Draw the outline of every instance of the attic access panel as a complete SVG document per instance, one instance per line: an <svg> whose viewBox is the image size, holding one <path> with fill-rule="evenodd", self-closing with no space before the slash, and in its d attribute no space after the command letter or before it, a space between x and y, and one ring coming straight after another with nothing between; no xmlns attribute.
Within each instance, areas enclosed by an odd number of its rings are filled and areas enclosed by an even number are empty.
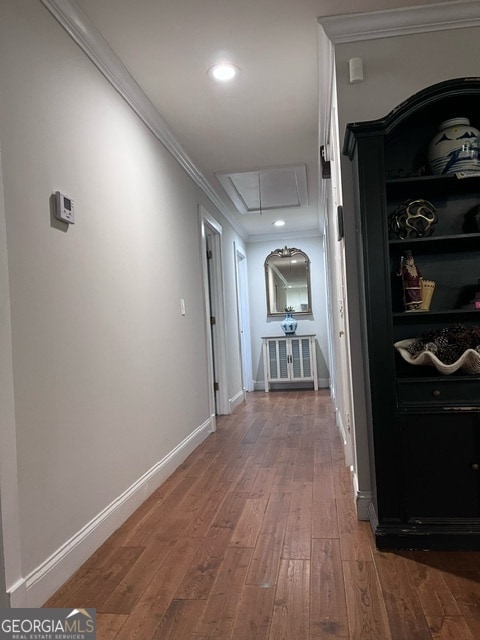
<svg viewBox="0 0 480 640"><path fill-rule="evenodd" d="M236 172L217 173L216 176L237 209L242 214L258 213L266 210L304 207L308 205L306 170L305 165Z"/></svg>

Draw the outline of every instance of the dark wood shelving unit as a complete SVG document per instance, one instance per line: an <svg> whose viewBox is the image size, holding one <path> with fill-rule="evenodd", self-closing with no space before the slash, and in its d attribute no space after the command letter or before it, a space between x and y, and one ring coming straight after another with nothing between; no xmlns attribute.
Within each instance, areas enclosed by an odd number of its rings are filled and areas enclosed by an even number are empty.
<svg viewBox="0 0 480 640"><path fill-rule="evenodd" d="M357 190L356 211L361 262L359 268L364 280L362 314L365 372L369 385L368 421L373 492L370 517L378 548L480 549L480 376L459 371L443 376L432 366L419 366L407 363L394 348L394 342L409 338L419 338L424 331L462 323L465 327L480 326L480 310L465 308L480 288L480 233L465 233L464 223L467 212L480 203L480 172L463 177L452 174L441 176L427 174L426 149L441 122L459 116L470 118L473 125L480 126L480 78L461 78L434 85L413 96L382 119L347 125L343 152L353 161ZM390 218L399 204L412 199L425 199L433 204L438 213L438 224L429 237L400 239L390 230ZM401 257L407 249L411 251L424 278L436 282L429 311L404 312L401 279L397 276Z"/></svg>

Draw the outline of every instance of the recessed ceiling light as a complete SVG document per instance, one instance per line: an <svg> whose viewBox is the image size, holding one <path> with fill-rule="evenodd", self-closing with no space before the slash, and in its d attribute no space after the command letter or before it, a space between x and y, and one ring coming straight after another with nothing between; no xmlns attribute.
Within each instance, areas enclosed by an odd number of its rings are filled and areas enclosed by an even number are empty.
<svg viewBox="0 0 480 640"><path fill-rule="evenodd" d="M278 220L273 223L274 226L280 227L285 225L285 222L282 220Z"/></svg>
<svg viewBox="0 0 480 640"><path fill-rule="evenodd" d="M208 72L211 77L216 80L222 82L227 82L233 79L237 74L239 70L237 67L232 64L228 63L221 63L211 67Z"/></svg>

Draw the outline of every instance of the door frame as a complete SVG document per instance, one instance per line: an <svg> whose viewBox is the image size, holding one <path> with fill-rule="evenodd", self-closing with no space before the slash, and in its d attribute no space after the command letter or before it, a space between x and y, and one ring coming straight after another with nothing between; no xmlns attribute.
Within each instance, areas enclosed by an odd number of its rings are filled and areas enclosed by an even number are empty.
<svg viewBox="0 0 480 640"><path fill-rule="evenodd" d="M245 392L250 392L254 390L252 370L251 337L248 286L247 261L246 253L234 242L235 268L237 307L237 314L239 341L240 357L242 373L242 385L245 397Z"/></svg>
<svg viewBox="0 0 480 640"><path fill-rule="evenodd" d="M0 149L0 345L2 353L0 360L0 405L2 409L2 427L0 431L0 606L26 606L24 602L24 583L22 579L20 537L20 524L18 486L18 475L13 365L10 293L8 267L5 205L4 200L3 175Z"/></svg>
<svg viewBox="0 0 480 640"><path fill-rule="evenodd" d="M222 248L222 226L203 206L199 205L202 269L204 296L204 307L206 326L207 354L207 362L209 378L209 404L213 427L215 431L215 415L228 415L231 411L228 396L228 384L226 360L225 302L224 296ZM213 249L210 267L210 280L209 277L209 266L207 262L207 235ZM211 323L211 308L215 311L216 322L212 332ZM214 382L218 382L218 390L214 392Z"/></svg>
<svg viewBox="0 0 480 640"><path fill-rule="evenodd" d="M332 366L332 389L336 415L336 422L343 440L346 466L356 468L355 457L356 453L355 432L353 422L353 387L350 354L349 316L345 256L345 240L343 236L343 214L341 196L341 166L339 160L331 162L331 197L325 194L325 208L328 218L327 223L330 242L326 242L326 260L329 272L328 280L329 294L330 359ZM336 104L336 87L332 81L330 102L329 141L333 158L341 158L337 109Z"/></svg>

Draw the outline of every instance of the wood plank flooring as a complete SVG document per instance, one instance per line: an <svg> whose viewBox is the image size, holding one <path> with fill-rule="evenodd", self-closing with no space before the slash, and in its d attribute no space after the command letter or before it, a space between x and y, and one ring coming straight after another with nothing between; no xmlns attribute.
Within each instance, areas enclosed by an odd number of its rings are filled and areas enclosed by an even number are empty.
<svg viewBox="0 0 480 640"><path fill-rule="evenodd" d="M406 640L474 640L480 638L480 552L380 552L375 549L368 523L357 521L352 496L350 473L345 464L328 391L255 392L231 415L218 418L217 429L47 603L47 607L96 607L99 640Z"/></svg>

